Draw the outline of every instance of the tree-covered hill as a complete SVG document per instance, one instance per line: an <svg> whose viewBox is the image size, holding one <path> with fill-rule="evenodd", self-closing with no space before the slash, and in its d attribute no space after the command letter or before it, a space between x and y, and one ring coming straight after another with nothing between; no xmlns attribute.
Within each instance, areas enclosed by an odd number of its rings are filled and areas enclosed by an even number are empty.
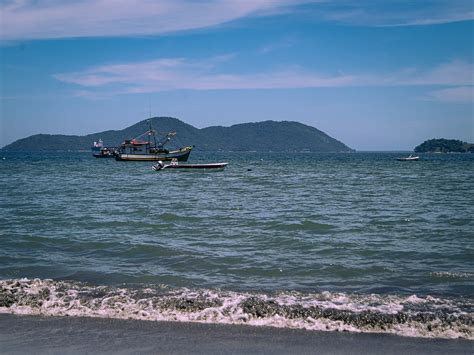
<svg viewBox="0 0 474 355"><path fill-rule="evenodd" d="M317 129L297 122L282 121L284 122L267 121L263 122L239 124L228 127L215 126L206 128L202 130L205 136L209 137L202 149L209 150L214 150L218 144L218 150L244 151L248 150L263 151L273 151L278 152L285 151L290 152L301 151L324 152L335 152L352 151L347 146Z"/></svg>
<svg viewBox="0 0 474 355"><path fill-rule="evenodd" d="M349 152L353 150L344 144L315 128L296 122L282 121L284 122L269 121L239 124L228 127L216 126L200 129L194 127L175 118L167 117L155 117L151 119L153 128L162 133L173 131L177 133L168 146L170 148L188 145L194 145L199 149L205 151L226 151L297 152L301 151L318 152ZM102 139L106 146L117 146L126 139L134 138L147 131L149 127L149 120L144 120L122 130L112 130L81 136L39 134L18 140L2 148L9 151L68 150L74 151L90 149L93 142Z"/></svg>
<svg viewBox="0 0 474 355"><path fill-rule="evenodd" d="M464 142L460 140L449 139L445 139L433 139L427 140L421 144L414 148L417 153L438 152L446 153L451 152L474 152L474 145Z"/></svg>

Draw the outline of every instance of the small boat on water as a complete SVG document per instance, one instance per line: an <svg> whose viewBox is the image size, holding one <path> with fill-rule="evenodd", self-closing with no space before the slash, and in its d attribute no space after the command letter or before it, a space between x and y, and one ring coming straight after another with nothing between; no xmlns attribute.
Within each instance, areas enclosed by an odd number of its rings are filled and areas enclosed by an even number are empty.
<svg viewBox="0 0 474 355"><path fill-rule="evenodd" d="M93 155L96 158L114 158L116 153L115 149L114 148L104 147L102 148L101 148L99 152L94 152Z"/></svg>
<svg viewBox="0 0 474 355"><path fill-rule="evenodd" d="M204 170L218 171L223 170L228 164L227 162L219 163L195 164L181 164L175 159L173 159L170 164L165 164L161 161L151 167L154 171L171 170L195 171L206 171Z"/></svg>
<svg viewBox="0 0 474 355"><path fill-rule="evenodd" d="M94 142L92 147L91 148L93 156L97 158L114 158L116 153L116 148L114 147L105 147L102 140L100 138L99 140Z"/></svg>
<svg viewBox="0 0 474 355"><path fill-rule="evenodd" d="M100 138L98 141L94 141L92 146L91 149L94 152L98 152L104 147L103 142Z"/></svg>
<svg viewBox="0 0 474 355"><path fill-rule="evenodd" d="M401 157L395 158L399 161L417 161L419 160L419 156L414 156L411 154L407 157Z"/></svg>

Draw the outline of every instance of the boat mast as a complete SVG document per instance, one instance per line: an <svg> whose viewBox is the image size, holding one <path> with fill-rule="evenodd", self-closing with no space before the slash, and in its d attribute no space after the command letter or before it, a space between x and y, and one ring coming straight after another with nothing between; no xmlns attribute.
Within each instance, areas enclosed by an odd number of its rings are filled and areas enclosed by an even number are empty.
<svg viewBox="0 0 474 355"><path fill-rule="evenodd" d="M151 110L151 106L150 97L148 98L149 104L149 123L148 142L150 149L151 147L151 140L150 136L153 135L154 144L153 147L156 148L156 138L155 133L152 128L152 121Z"/></svg>

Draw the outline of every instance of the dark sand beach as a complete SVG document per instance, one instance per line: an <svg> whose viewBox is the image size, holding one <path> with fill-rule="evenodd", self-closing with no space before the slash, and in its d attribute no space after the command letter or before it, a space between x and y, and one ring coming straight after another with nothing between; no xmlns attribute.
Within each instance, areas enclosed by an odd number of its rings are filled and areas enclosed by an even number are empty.
<svg viewBox="0 0 474 355"><path fill-rule="evenodd" d="M68 354L73 353L118 353L209 354L213 353L248 354L416 354L472 354L474 350L474 343L467 340L458 340L413 338L379 334L368 334L329 332L321 332L261 327L171 322L156 322L93 318L22 316L0 314L0 341L2 353Z"/></svg>

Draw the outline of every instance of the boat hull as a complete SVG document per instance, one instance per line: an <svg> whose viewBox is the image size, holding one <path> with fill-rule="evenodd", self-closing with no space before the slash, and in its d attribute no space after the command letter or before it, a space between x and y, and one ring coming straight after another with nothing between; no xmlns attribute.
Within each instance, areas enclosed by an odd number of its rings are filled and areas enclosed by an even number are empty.
<svg viewBox="0 0 474 355"><path fill-rule="evenodd" d="M222 170L229 164L227 163L211 163L209 164L168 164L161 167L157 166L152 166L153 170L157 171L164 170L183 170L187 171L200 170L211 170L215 171L218 170Z"/></svg>
<svg viewBox="0 0 474 355"><path fill-rule="evenodd" d="M397 161L418 161L419 159L419 157L413 157L409 158L397 158Z"/></svg>
<svg viewBox="0 0 474 355"><path fill-rule="evenodd" d="M113 154L94 154L92 155L96 158L115 158L115 155Z"/></svg>
<svg viewBox="0 0 474 355"><path fill-rule="evenodd" d="M118 161L170 161L176 159L179 161L187 161L193 147L187 147L175 151L171 151L167 153L149 154L133 154L119 153L114 157Z"/></svg>

